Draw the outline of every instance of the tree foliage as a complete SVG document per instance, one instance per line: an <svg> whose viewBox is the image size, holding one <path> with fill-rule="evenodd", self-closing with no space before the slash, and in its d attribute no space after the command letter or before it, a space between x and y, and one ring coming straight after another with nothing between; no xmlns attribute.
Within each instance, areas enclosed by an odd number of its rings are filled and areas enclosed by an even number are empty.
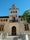
<svg viewBox="0 0 30 40"><path fill-rule="evenodd" d="M26 10L23 14L23 18L25 21L26 19L29 24L30 22L30 10Z"/></svg>

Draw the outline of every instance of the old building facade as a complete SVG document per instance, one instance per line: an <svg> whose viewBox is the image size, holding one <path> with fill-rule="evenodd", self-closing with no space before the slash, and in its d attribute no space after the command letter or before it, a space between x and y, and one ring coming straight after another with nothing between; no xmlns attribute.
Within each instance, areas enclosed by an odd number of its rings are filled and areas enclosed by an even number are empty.
<svg viewBox="0 0 30 40"><path fill-rule="evenodd" d="M21 34L30 34L30 25L29 22L28 24L26 20L25 22L21 16L19 18L18 13L19 9L15 7L17 6L16 5L12 5L12 8L9 9L10 13L9 16L0 16L0 33L5 33L9 36L19 36Z"/></svg>

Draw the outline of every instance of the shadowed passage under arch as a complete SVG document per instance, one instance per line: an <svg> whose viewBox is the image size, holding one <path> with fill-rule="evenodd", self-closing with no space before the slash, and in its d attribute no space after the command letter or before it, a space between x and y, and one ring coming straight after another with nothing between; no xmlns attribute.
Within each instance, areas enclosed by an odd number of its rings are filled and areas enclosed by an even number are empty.
<svg viewBox="0 0 30 40"><path fill-rule="evenodd" d="M14 25L12 28L12 35L16 35L16 27Z"/></svg>

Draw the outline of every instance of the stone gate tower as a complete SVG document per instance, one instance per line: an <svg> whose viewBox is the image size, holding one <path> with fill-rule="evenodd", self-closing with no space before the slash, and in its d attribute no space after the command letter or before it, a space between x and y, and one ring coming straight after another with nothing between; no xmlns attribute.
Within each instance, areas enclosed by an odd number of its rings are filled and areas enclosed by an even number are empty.
<svg viewBox="0 0 30 40"><path fill-rule="evenodd" d="M9 20L8 18L9 21L6 23L5 28L6 31L4 31L10 35L19 35L19 28L18 17L17 12L18 14L18 8L16 8L16 5L12 5L12 8L8 9L10 10Z"/></svg>

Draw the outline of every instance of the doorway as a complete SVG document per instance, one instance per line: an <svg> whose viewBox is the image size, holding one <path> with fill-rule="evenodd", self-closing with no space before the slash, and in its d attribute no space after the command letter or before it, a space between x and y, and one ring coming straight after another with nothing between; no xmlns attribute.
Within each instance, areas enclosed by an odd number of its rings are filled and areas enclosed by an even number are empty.
<svg viewBox="0 0 30 40"><path fill-rule="evenodd" d="M12 28L12 35L16 35L16 27L14 25Z"/></svg>

